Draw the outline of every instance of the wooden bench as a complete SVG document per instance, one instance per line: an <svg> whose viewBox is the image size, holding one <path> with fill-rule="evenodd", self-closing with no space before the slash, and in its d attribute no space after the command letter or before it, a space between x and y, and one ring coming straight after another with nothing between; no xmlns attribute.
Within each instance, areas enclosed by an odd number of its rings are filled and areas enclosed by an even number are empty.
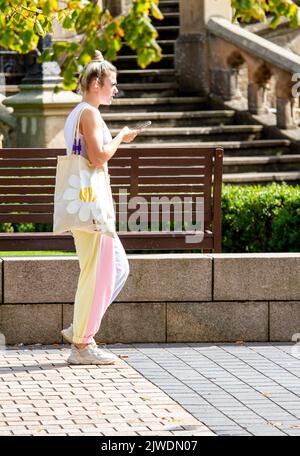
<svg viewBox="0 0 300 456"><path fill-rule="evenodd" d="M122 198L143 197L148 203L152 197L193 198L191 209L193 221L196 215L195 197L204 198L204 236L202 241L197 243L186 243L186 232L166 232L132 231L124 232L126 228L118 232L126 250L187 250L200 249L204 252L221 252L221 199L223 152L222 147L208 148L197 147L189 148L139 146L122 146L109 162L109 170L112 190L116 206L117 223L124 217L126 209L131 216L135 209L129 208L119 197L122 192ZM65 149L23 149L0 149L0 222L22 223L27 222L52 223L54 190L57 155L65 155ZM1 232L0 237L0 250L52 250L75 251L73 239L70 234L56 235L50 232L6 233ZM170 213L173 221L176 211L172 205ZM154 218L155 211L149 216Z"/></svg>

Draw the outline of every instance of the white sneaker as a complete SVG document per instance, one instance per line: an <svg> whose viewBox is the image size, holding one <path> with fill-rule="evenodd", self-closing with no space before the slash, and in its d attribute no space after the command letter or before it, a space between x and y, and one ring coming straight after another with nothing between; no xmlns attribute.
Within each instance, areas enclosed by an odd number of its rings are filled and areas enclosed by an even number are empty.
<svg viewBox="0 0 300 456"><path fill-rule="evenodd" d="M67 361L70 364L113 364L119 357L113 354L114 353L107 352L89 343L85 348L80 349L72 345L71 353Z"/></svg>
<svg viewBox="0 0 300 456"><path fill-rule="evenodd" d="M62 335L65 340L72 344L73 342L73 324L72 324L67 328L63 329L61 332ZM95 345L95 346L97 345L94 338L93 338L91 342L91 344Z"/></svg>

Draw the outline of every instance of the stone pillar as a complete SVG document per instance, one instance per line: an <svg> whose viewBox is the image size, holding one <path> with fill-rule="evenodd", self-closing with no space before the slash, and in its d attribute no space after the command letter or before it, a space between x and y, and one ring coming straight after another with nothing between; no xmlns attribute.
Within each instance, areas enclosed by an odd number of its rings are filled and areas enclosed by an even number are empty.
<svg viewBox="0 0 300 456"><path fill-rule="evenodd" d="M81 97L73 92L61 90L56 94L55 87L59 86L61 82L61 78L59 77L60 69L56 62L48 62L41 64L37 63L36 58L36 53L32 52L26 57L29 60L28 71L20 85L20 92L3 100L3 104L13 108L13 114L16 120L16 147L51 147L56 148L65 147L65 143L63 135L63 129L66 117L76 104L81 101ZM42 48L49 45L49 38L40 41L39 47Z"/></svg>
<svg viewBox="0 0 300 456"><path fill-rule="evenodd" d="M206 25L211 16L221 16L226 18L231 21L232 15L231 0L180 0L180 34L175 45L175 65L181 93L190 93L205 94L209 93L209 76L208 35L206 29Z"/></svg>
<svg viewBox="0 0 300 456"><path fill-rule="evenodd" d="M257 83L249 83L248 86L248 109L250 113L255 114L262 114L268 112L266 111L265 102L265 86Z"/></svg>
<svg viewBox="0 0 300 456"><path fill-rule="evenodd" d="M225 101L235 100L241 98L241 92L239 86L239 68L244 64L244 60L240 52L231 44L215 36L211 36L209 46L209 92L215 95Z"/></svg>
<svg viewBox="0 0 300 456"><path fill-rule="evenodd" d="M267 85L272 75L270 70L266 64L258 59L255 59L248 55L247 57L248 71L248 109L250 113L258 115L263 114L267 112L266 97L266 91Z"/></svg>
<svg viewBox="0 0 300 456"><path fill-rule="evenodd" d="M276 90L277 126L281 129L294 129L298 127L296 119L296 114L295 110L296 106L296 99L292 95L292 80L291 75L280 70L276 68L274 71L276 79Z"/></svg>

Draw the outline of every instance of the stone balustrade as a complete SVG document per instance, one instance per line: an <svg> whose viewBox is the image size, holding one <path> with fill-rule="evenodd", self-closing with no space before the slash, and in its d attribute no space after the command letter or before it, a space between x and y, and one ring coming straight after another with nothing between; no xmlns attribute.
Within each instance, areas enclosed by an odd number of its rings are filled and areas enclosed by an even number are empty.
<svg viewBox="0 0 300 456"><path fill-rule="evenodd" d="M187 342L290 341L293 335L300 332L300 253L237 254L151 254L128 255L130 266L130 275L124 288L116 300L108 309L96 339L110 343L159 342ZM4 334L7 344L61 343L60 330L72 321L73 304L79 272L78 259L74 256L32 257L6 257L1 259L0 268L1 275L0 286L0 333Z"/></svg>
<svg viewBox="0 0 300 456"><path fill-rule="evenodd" d="M211 17L206 25L209 34L208 39L208 48L210 72L210 92L227 101L238 97L241 95L239 73L241 67L246 64L248 76L248 111L253 114L262 114L268 111L266 103L266 89L272 77L275 81L274 87L276 103L275 109L278 128L285 129L293 129L298 127L297 116L296 112L299 105L300 88L298 89L299 95L295 94L292 89L294 85L296 90L296 81L292 75L298 75L300 80L300 57L289 51L237 25L233 24L224 17Z"/></svg>

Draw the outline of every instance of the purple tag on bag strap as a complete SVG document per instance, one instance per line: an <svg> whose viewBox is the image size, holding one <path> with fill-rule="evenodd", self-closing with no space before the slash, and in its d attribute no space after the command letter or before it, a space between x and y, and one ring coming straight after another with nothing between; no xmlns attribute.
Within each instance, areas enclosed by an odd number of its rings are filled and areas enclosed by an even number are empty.
<svg viewBox="0 0 300 456"><path fill-rule="evenodd" d="M81 144L81 140L79 138L78 143L78 145L75 138L74 141L72 148L73 153L76 154L77 151L78 155L82 154L81 153L82 148Z"/></svg>

